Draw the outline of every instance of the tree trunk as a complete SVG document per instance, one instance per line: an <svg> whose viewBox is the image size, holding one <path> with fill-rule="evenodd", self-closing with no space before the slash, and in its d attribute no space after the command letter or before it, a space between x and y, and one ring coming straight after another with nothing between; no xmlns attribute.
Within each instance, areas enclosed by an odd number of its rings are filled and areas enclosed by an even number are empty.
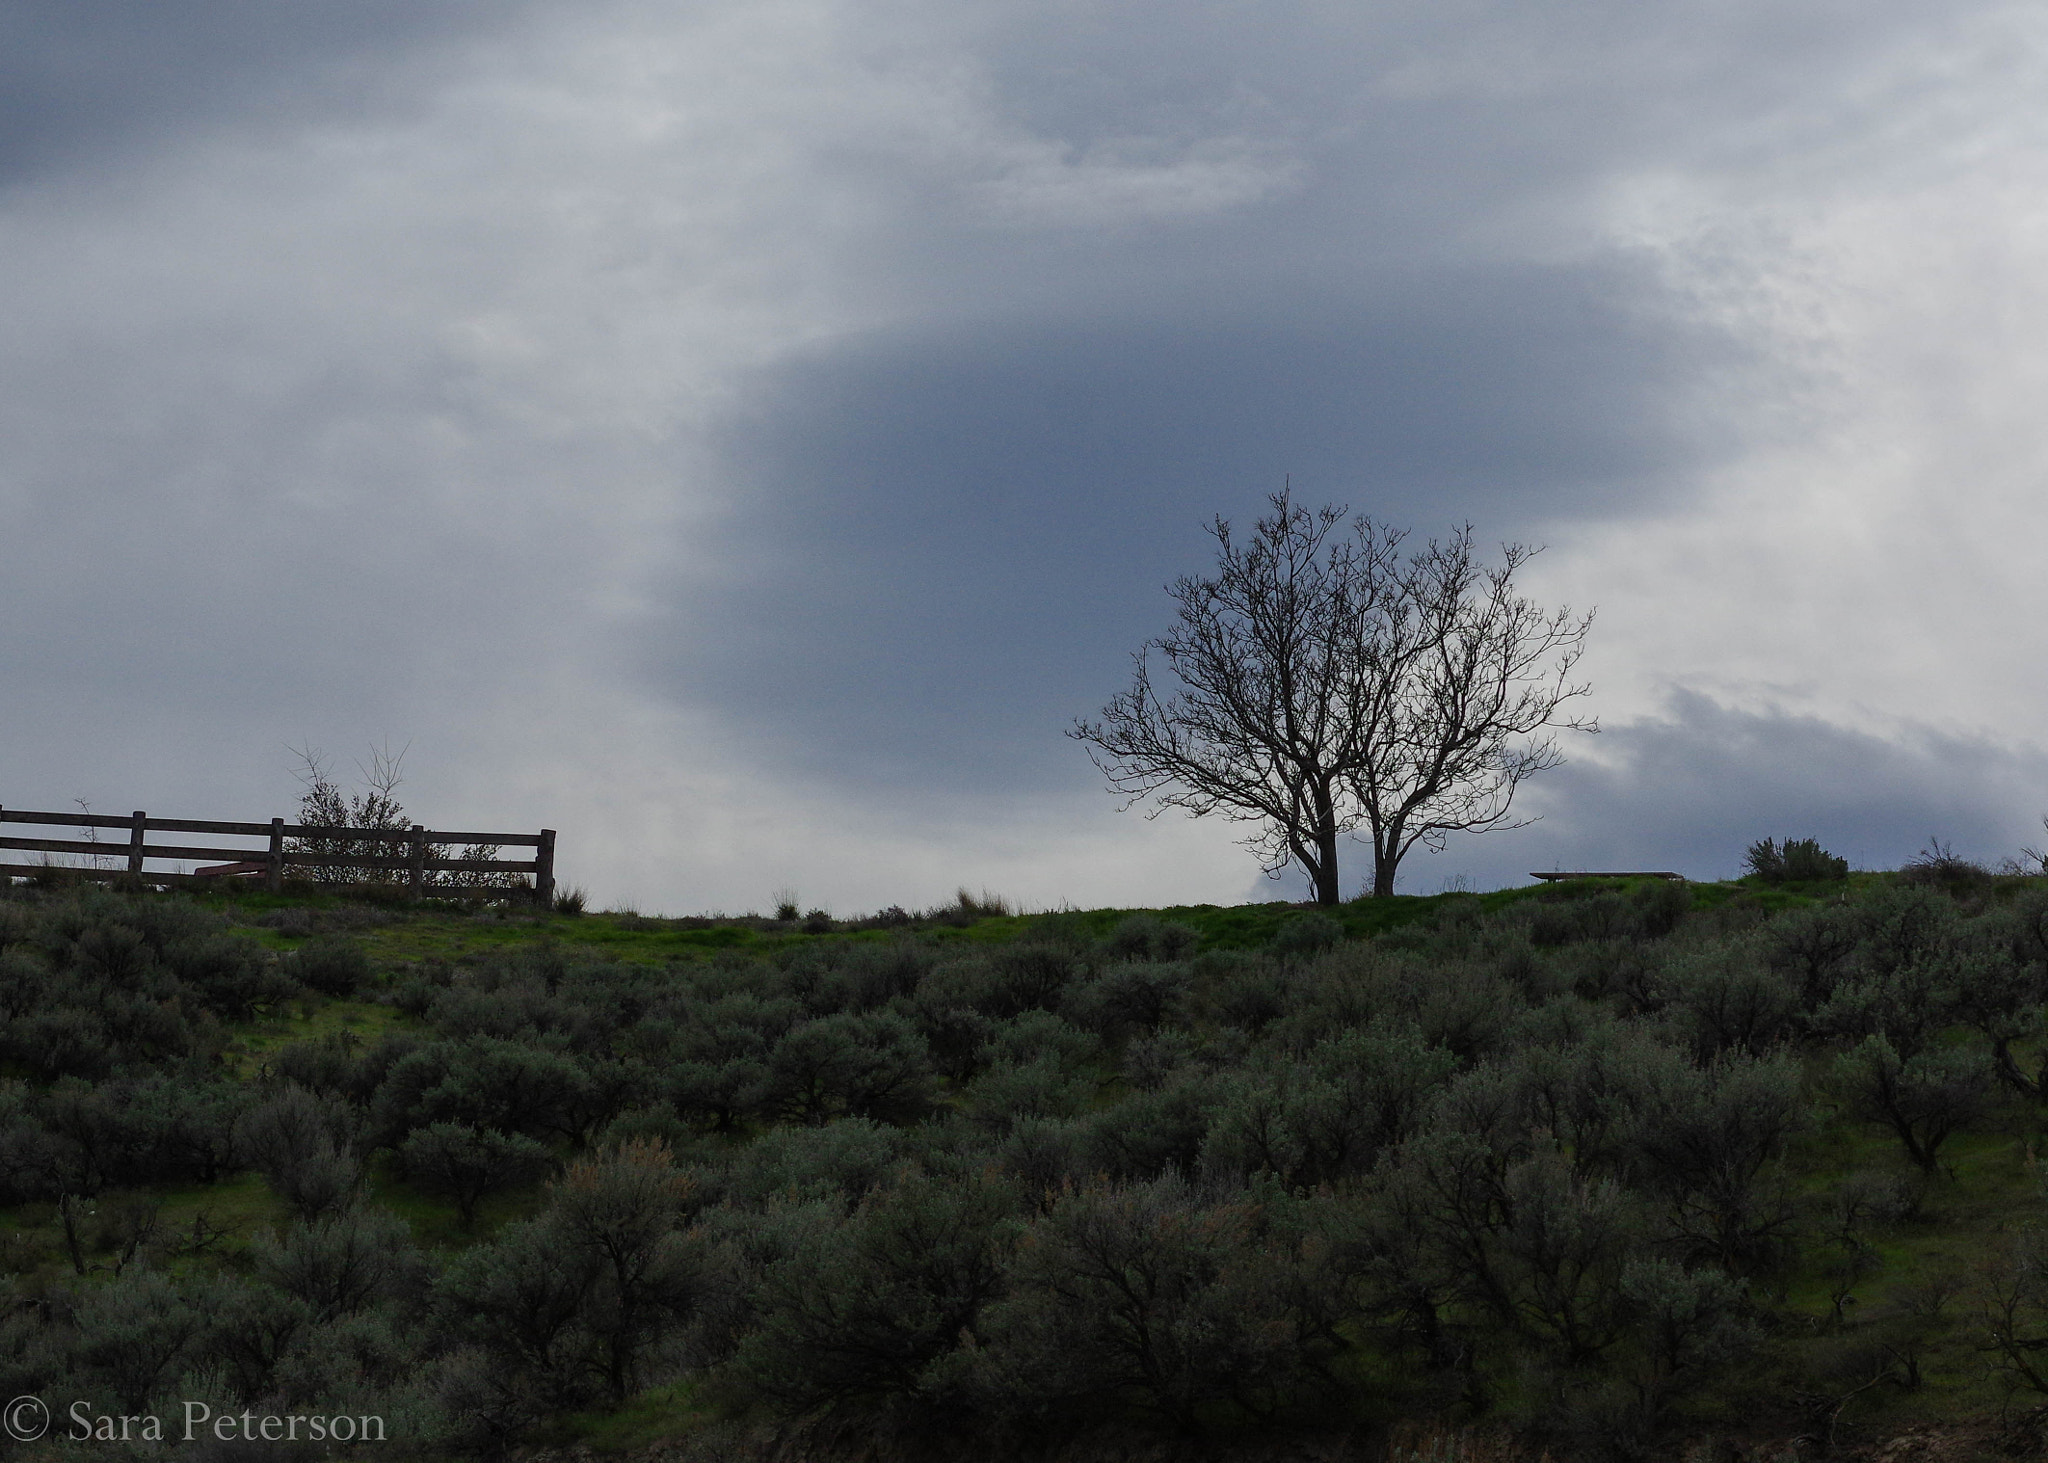
<svg viewBox="0 0 2048 1463"><path fill-rule="evenodd" d="M1341 902L1337 848L1338 837L1334 799L1325 784L1316 788L1314 802L1316 817L1315 838L1318 860L1312 872L1317 904L1332 907Z"/></svg>
<svg viewBox="0 0 2048 1463"><path fill-rule="evenodd" d="M1384 827L1375 827L1372 898L1392 897L1395 892L1395 880L1401 856L1404 850L1402 842L1406 820L1403 814Z"/></svg>

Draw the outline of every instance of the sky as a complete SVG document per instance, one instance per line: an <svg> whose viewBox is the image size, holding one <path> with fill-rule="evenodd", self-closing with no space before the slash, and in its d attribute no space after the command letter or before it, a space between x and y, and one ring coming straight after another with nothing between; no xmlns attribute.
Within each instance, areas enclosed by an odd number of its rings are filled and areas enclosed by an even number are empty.
<svg viewBox="0 0 2048 1463"><path fill-rule="evenodd" d="M8 0L0 26L0 805L242 820L292 814L298 749L318 749L345 783L373 746L404 749L406 807L430 827L560 830L560 872L602 906L671 913L765 909L783 892L841 915L989 890L1031 909L1302 898L1299 874L1268 881L1228 824L1124 810L1066 730L1128 684L1133 650L1172 620L1166 583L1210 564L1212 519L1248 523L1279 487L1405 528L1544 546L1519 581L1532 599L1598 612L1581 667L1599 723L1517 801L1536 821L1404 863L1402 892L1502 886L1543 868L1653 868L1728 877L1758 837L1813 837L1861 867L1897 867L1934 837L1987 862L2041 842L2048 803L2048 620L2039 611L2048 504L2048 13L2020 4L1392 0L1371 4L1125 0Z"/></svg>

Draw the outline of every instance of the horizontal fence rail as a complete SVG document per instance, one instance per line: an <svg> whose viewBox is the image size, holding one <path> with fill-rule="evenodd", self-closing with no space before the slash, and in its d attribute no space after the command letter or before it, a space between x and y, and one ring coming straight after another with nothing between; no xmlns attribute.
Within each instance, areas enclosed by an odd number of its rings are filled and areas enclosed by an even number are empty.
<svg viewBox="0 0 2048 1463"><path fill-rule="evenodd" d="M1554 871L1531 871L1530 877L1546 881L1557 881L1599 878L1652 878L1684 882L1684 876L1680 873L1668 871Z"/></svg>
<svg viewBox="0 0 2048 1463"><path fill-rule="evenodd" d="M152 884L218 884L229 879L261 877L267 890L280 891L290 869L353 870L382 875L399 874L411 895L500 896L523 892L544 908L553 902L555 830L511 833L430 830L419 824L402 829L365 829L286 823L282 818L261 823L155 818L140 810L127 817L105 814L37 812L0 807L0 824L125 830L123 841L0 835L0 850L81 856L96 860L94 865L0 862L0 878L61 873L89 879L130 880ZM150 843L151 832L201 834L263 841L261 848ZM435 856L433 850L453 847L534 849L531 860ZM455 884L432 880L428 876L460 873L489 875L518 882ZM212 871L187 873L148 868L150 861L215 863ZM315 845L311 848L286 849L287 839ZM374 853L360 851L371 844L387 851ZM320 844L348 851L320 851Z"/></svg>

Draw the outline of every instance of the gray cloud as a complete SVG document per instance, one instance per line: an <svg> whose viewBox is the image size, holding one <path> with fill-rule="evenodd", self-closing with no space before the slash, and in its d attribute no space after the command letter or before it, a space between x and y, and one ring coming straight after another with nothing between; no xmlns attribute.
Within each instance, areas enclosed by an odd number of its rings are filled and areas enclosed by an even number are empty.
<svg viewBox="0 0 2048 1463"><path fill-rule="evenodd" d="M91 166L106 156L157 148L195 128L229 125L273 126L314 116L347 120L389 109L415 89L404 63L408 51L488 29L502 28L531 7L527 0L160 0L14 0L0 11L0 187Z"/></svg>
<svg viewBox="0 0 2048 1463"><path fill-rule="evenodd" d="M715 584L678 583L681 619L719 628L701 639L652 631L657 676L694 702L713 704L786 759L886 787L983 785L993 770L1020 790L1072 772L1056 730L1118 689L1127 653L1171 618L1161 583L1213 557L1201 527L1215 511L1247 517L1290 475L1301 498L1337 502L1428 534L1471 516L1491 535L1521 533L1544 520L1646 511L1678 491L1708 454L1676 417L1691 376L1728 347L1674 324L1654 327L1629 306L1647 291L1619 267L1458 271L1385 279L1368 299L1288 297L1257 313L1189 299L1174 317L1101 317L866 338L778 368L751 395L723 453L742 505L722 557L740 568Z"/></svg>
<svg viewBox="0 0 2048 1463"><path fill-rule="evenodd" d="M1530 783L1524 807L1542 820L1521 831L1456 841L1441 856L1419 857L1403 872L1403 892L1430 893L1456 873L1482 888L1524 883L1530 871L1555 868L1669 870L1695 878L1726 878L1742 873L1745 850L1759 838L1814 838L1857 868L1896 869L1936 837L1989 866L2042 838L2041 815L2048 810L2048 751L1913 726L1865 729L1775 709L1744 710L1693 692L1674 693L1664 715L1611 727L1597 739L1572 738L1572 761Z"/></svg>

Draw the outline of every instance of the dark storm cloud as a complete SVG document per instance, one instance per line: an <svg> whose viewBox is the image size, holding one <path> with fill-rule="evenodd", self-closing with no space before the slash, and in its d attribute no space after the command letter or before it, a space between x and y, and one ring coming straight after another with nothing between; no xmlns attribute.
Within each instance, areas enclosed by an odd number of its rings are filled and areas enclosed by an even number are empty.
<svg viewBox="0 0 2048 1463"><path fill-rule="evenodd" d="M73 171L95 155L153 146L180 132L253 114L258 118L360 112L373 100L388 105L404 80L392 61L402 50L505 24L531 6L524 0L15 0L0 8L0 187L51 172Z"/></svg>
<svg viewBox="0 0 2048 1463"><path fill-rule="evenodd" d="M1980 738L1887 728L1885 735L1779 710L1750 711L1724 706L1705 696L1685 692L1672 697L1667 715L1613 728L1601 735L1597 762L1584 738L1567 749L1576 759L1532 782L1524 805L1543 819L1525 830L1459 841L1437 859L1418 858L1404 873L1403 892L1429 893L1451 872L1466 872L1479 888L1526 882L1529 871L1555 868L1669 870L1695 878L1723 878L1742 873L1745 850L1759 838L1814 838L1859 868L1898 868L1935 837L1990 865L2042 839L2041 815L2048 810L2048 753Z"/></svg>
<svg viewBox="0 0 2048 1463"><path fill-rule="evenodd" d="M658 651L662 677L694 702L717 704L768 748L812 769L880 784L976 786L994 776L1019 789L1070 775L1077 753L1057 736L1074 714L1092 712L1127 676L1127 653L1171 618L1162 583L1213 560L1202 526L1217 512L1246 523L1290 475L1300 499L1338 502L1426 534L1472 518L1484 536L1522 535L1541 519L1626 513L1660 502L1701 455L1670 409L1713 344L1673 325L1655 329L1629 307L1642 285L1617 268L1505 268L1389 277L1366 299L1287 299L1258 314L1187 300L1179 318L1097 316L868 338L778 369L754 394L724 453L742 508L723 553L732 570L719 584L679 590L691 619L718 627L714 636Z"/></svg>
<svg viewBox="0 0 2048 1463"><path fill-rule="evenodd" d="M1810 144L1897 93L1889 79L1852 107L1807 112L1801 99L1855 76L1901 27L1787 24L1765 5L1647 17L1636 7L1590 5L1570 14L1396 6L1341 16L1321 8L1083 6L1059 14L1007 9L980 42L991 107L1050 159L981 185L982 215L935 182L906 188L873 288L908 323L785 363L753 382L720 445L732 516L726 536L689 557L723 561L718 578L680 572L648 641L652 680L676 702L712 709L766 759L888 794L1008 787L1027 797L1071 777L1077 754L1056 732L1121 687L1130 650L1167 623L1162 583L1209 560L1200 526L1218 511L1243 521L1288 477L1308 501L1340 501L1428 533L1470 518L1484 537L1538 537L1561 525L1675 507L1714 463L1747 450L1766 413L1732 417L1703 404L1738 377L1753 396L1772 372L1684 314L1651 273L1586 227L1604 178L1753 146L1757 117ZM1219 145L1271 173L1263 193L1179 217L1115 216L1102 197L1150 165L1168 174Z"/></svg>

